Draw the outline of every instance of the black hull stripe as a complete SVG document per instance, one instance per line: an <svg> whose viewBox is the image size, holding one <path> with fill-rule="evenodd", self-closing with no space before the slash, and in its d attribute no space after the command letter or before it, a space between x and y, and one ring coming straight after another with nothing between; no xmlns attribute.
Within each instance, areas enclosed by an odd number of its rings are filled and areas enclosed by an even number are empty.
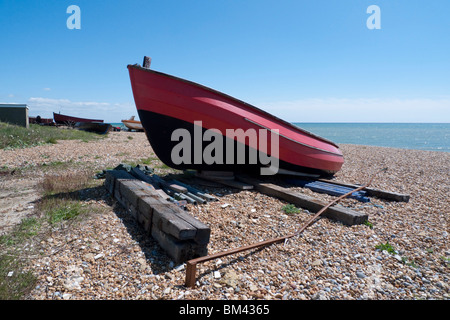
<svg viewBox="0 0 450 320"><path fill-rule="evenodd" d="M139 117L152 148L155 153L163 163L172 168L180 170L193 169L198 170L243 172L255 174L260 174L260 169L267 166L259 161L259 156L256 164L249 163L249 155L251 151L249 146L233 140L234 148L234 158L231 164L216 164L218 163L209 164L202 162L198 164L194 163L194 147L191 143L191 159L190 163L175 164L171 158L171 153L173 149L180 141L171 141L171 137L174 130L179 129L186 129L193 138L195 125L192 123L157 113L144 110L138 108ZM284 161L280 159L278 164L280 169L304 173L315 174L323 176L328 176L334 172L300 166ZM243 147L245 151L245 163L241 164L237 163L237 149ZM224 148L222 153L226 160L226 152L225 147L229 138L222 136L224 140L222 144ZM207 142L202 145L202 155L205 148L209 143ZM202 136L207 129L202 128Z"/></svg>

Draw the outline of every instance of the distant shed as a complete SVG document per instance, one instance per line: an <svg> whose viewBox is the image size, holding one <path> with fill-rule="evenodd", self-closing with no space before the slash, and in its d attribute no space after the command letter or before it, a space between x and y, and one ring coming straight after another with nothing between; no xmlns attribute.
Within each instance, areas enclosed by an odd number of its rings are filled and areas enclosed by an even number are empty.
<svg viewBox="0 0 450 320"><path fill-rule="evenodd" d="M0 104L0 121L22 126L29 128L29 118L28 113L29 107L25 104Z"/></svg>

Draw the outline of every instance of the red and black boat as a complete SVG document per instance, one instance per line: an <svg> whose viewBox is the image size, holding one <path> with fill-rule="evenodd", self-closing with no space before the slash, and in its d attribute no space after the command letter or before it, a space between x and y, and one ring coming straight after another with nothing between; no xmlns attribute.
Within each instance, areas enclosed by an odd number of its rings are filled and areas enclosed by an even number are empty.
<svg viewBox="0 0 450 320"><path fill-rule="evenodd" d="M310 174L331 175L340 170L344 160L338 145L324 138L315 135L249 104L220 92L193 82L150 69L150 59L145 56L143 68L137 64L128 66L132 89L137 110L148 139L155 153L166 165L180 170L191 169L214 171L255 172L268 165L267 161L258 159L256 164L248 157L256 146L257 152L266 153L266 157L277 157L279 169ZM204 133L213 129L219 134L213 138L209 135L211 145L217 139L224 139L218 146L223 146L221 152L227 160L212 162L198 157L198 139L194 136L199 132ZM180 139L174 138L173 134L176 129L183 129L191 134L190 150L183 150L192 160L182 162L173 160L173 150L179 150ZM251 144L250 139L240 140L227 132L235 132L240 129L246 132L253 129L261 140L266 139L265 148L260 148L261 144ZM201 140L201 153L212 147ZM234 141L234 151L226 148L230 139ZM239 151L245 150L245 162L239 159ZM277 135L278 141L270 140L271 135ZM261 129L270 133L263 136ZM272 152L276 141L277 152ZM238 149L243 144L245 149ZM232 152L232 159L228 158Z"/></svg>
<svg viewBox="0 0 450 320"><path fill-rule="evenodd" d="M93 119L82 118L71 116L65 115L58 113L53 112L53 118L56 124L74 125L78 122L99 122L103 123L104 121L105 120Z"/></svg>

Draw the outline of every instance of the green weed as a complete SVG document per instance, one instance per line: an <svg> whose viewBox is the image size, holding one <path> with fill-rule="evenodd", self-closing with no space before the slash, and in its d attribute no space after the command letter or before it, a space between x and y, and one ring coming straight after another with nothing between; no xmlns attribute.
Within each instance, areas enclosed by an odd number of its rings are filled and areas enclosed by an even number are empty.
<svg viewBox="0 0 450 320"><path fill-rule="evenodd" d="M368 226L370 229L373 229L373 224L367 220L364 222L364 225Z"/></svg>
<svg viewBox="0 0 450 320"><path fill-rule="evenodd" d="M87 208L78 201L72 201L65 199L57 199L60 201L55 201L52 206L50 206L45 213L49 223L53 225L63 221L73 219L84 213L87 213Z"/></svg>
<svg viewBox="0 0 450 320"><path fill-rule="evenodd" d="M396 254L396 251L391 244L388 241L384 244L380 244L375 246L375 248L383 251L384 250L391 254Z"/></svg>
<svg viewBox="0 0 450 320"><path fill-rule="evenodd" d="M80 130L70 129L65 129L48 126L42 126L35 124L30 124L28 129L24 127L1 122L0 123L0 149L8 149L23 148L46 144L56 144L58 140L75 140L90 141L100 139L102 139L104 136L93 133Z"/></svg>
<svg viewBox="0 0 450 320"><path fill-rule="evenodd" d="M301 212L299 208L292 204L287 204L280 209L287 214L296 214Z"/></svg>
<svg viewBox="0 0 450 320"><path fill-rule="evenodd" d="M41 243L40 239L48 233L50 229L57 224L78 219L87 214L104 212L104 208L88 204L81 200L80 190L88 190L96 180L89 179L91 172L83 172L83 173L59 175L49 175L44 178L40 187L43 196L36 206L37 216L25 219L8 234L0 236L0 300L16 300L23 299L35 286L37 279L29 269L28 260L24 259L26 254L36 254L31 251L38 248L34 244Z"/></svg>
<svg viewBox="0 0 450 320"><path fill-rule="evenodd" d="M29 292L33 289L37 281L36 276L32 272L24 270L25 266L24 262L16 257L5 254L0 256L0 300L17 300L21 299Z"/></svg>

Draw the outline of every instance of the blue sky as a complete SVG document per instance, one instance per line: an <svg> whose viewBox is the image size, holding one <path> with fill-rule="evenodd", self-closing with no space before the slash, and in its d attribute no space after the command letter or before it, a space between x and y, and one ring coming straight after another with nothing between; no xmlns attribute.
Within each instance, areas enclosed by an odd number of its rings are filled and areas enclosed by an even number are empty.
<svg viewBox="0 0 450 320"><path fill-rule="evenodd" d="M151 56L153 69L197 82L241 99L291 122L450 122L450 0L367 0L348 1L344 0L272 1L264 0L152 1L148 0L110 1L81 0L29 1L0 0L0 103L27 103L31 114L52 117L52 111L84 117L101 118L108 122L116 122L137 114L134 103L126 64L142 63L143 55ZM77 5L81 10L81 29L68 29L66 23L71 14L65 12L70 5ZM380 7L381 29L369 29L365 24L371 14L366 11L371 4Z"/></svg>

